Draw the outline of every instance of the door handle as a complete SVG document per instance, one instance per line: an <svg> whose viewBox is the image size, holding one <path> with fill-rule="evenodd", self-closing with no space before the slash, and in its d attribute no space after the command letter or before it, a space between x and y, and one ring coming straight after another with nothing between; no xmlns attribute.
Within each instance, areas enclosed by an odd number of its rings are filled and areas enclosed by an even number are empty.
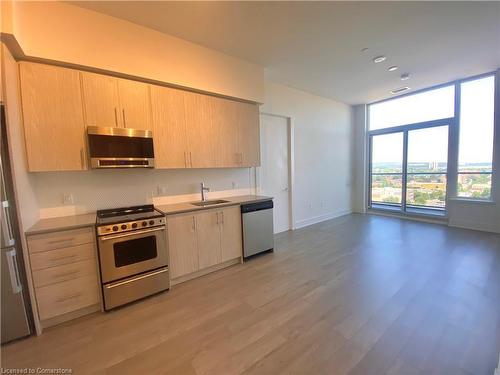
<svg viewBox="0 0 500 375"><path fill-rule="evenodd" d="M122 109L123 123L123 124L126 129L126 123L125 112L124 108Z"/></svg>
<svg viewBox="0 0 500 375"><path fill-rule="evenodd" d="M115 119L115 123L116 127L120 127L118 125L118 120L117 109L115 106L114 111Z"/></svg>
<svg viewBox="0 0 500 375"><path fill-rule="evenodd" d="M167 272L169 272L167 268L156 271L139 276L132 279L130 279L123 281L118 282L111 284L106 285L105 287L106 289L110 289L124 285L140 280L150 277Z"/></svg>
<svg viewBox="0 0 500 375"><path fill-rule="evenodd" d="M2 209L3 213L2 226L3 238L5 238L6 246L12 246L15 244L15 240L14 240L12 228L10 220L10 209L9 202L7 201L2 201Z"/></svg>
<svg viewBox="0 0 500 375"><path fill-rule="evenodd" d="M22 290L22 286L20 281L19 272L17 264L16 249L11 250L6 252L7 261L12 290L14 294L20 293Z"/></svg>
<svg viewBox="0 0 500 375"><path fill-rule="evenodd" d="M120 238L132 236L136 236L138 235L145 234L158 231L164 231L166 227L162 226L161 227L149 229L127 233L114 235L104 236L99 238L99 240L104 241Z"/></svg>

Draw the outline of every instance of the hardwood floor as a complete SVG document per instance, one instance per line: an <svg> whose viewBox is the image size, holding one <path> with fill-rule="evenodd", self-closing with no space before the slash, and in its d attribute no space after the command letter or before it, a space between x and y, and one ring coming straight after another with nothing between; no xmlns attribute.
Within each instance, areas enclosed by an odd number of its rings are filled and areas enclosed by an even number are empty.
<svg viewBox="0 0 500 375"><path fill-rule="evenodd" d="M172 290L107 314L98 313L48 330L43 334L2 347L2 367L55 367L72 368L75 374L448 374L494 374L500 348L500 235L450 228L444 226L370 215L350 215L277 236L275 252L255 258L246 263L175 286Z"/></svg>

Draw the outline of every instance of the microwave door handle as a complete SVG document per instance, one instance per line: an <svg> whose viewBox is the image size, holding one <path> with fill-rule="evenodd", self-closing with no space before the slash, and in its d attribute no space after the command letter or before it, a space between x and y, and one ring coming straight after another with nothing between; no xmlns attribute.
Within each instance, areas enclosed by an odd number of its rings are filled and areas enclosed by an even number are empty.
<svg viewBox="0 0 500 375"><path fill-rule="evenodd" d="M22 286L20 281L19 272L17 264L16 249L11 250L6 252L7 261L12 290L13 293L16 294L20 293L22 290Z"/></svg>
<svg viewBox="0 0 500 375"><path fill-rule="evenodd" d="M2 238L4 239L5 245L6 246L13 246L15 243L10 218L10 212L9 202L7 201L3 201L1 202L2 208L2 217L1 221L2 231Z"/></svg>
<svg viewBox="0 0 500 375"><path fill-rule="evenodd" d="M164 231L165 227L163 226L161 227L137 231L127 233L112 235L100 237L100 240L103 241L111 240L126 237L139 235L159 231Z"/></svg>

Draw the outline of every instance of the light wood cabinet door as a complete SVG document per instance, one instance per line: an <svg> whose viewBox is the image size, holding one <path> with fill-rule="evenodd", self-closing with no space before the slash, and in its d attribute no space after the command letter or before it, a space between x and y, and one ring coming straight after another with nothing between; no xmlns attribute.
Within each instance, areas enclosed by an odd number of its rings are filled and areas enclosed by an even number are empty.
<svg viewBox="0 0 500 375"><path fill-rule="evenodd" d="M121 117L123 126L127 128L147 130L152 130L151 111L149 85L141 82L134 81L123 79L118 79L119 96L121 107Z"/></svg>
<svg viewBox="0 0 500 375"><path fill-rule="evenodd" d="M184 93L179 90L157 86L150 86L151 97L155 158L155 168L185 168L189 167L188 157L187 153L188 149L186 129L186 121L184 103Z"/></svg>
<svg viewBox="0 0 500 375"><path fill-rule="evenodd" d="M211 210L195 214L196 220L197 239L199 255L199 268L202 269L221 263L221 242L220 233L221 215L220 211L215 211Z"/></svg>
<svg viewBox="0 0 500 375"><path fill-rule="evenodd" d="M237 103L238 107L238 142L240 166L245 167L260 166L260 139L259 110L258 105L247 103Z"/></svg>
<svg viewBox="0 0 500 375"><path fill-rule="evenodd" d="M86 126L123 127L121 116L121 112L118 91L118 79L114 77L98 74L85 72L81 72L84 112Z"/></svg>
<svg viewBox="0 0 500 375"><path fill-rule="evenodd" d="M230 100L214 97L210 97L212 126L216 135L212 140L215 146L216 166L219 167L238 167L240 162L238 144L238 107L236 102Z"/></svg>
<svg viewBox="0 0 500 375"><path fill-rule="evenodd" d="M221 215L221 231L222 253L222 262L238 258L242 256L242 239L241 216L241 211L240 206L232 206L222 210Z"/></svg>
<svg viewBox="0 0 500 375"><path fill-rule="evenodd" d="M79 72L75 70L35 63L20 62L21 92L27 157L29 171L48 171L81 170L86 169L85 154L85 129L83 115Z"/></svg>
<svg viewBox="0 0 500 375"><path fill-rule="evenodd" d="M188 156L190 167L195 168L212 168L216 166L216 157L214 140L218 135L216 130L212 124L211 117L211 101L209 96L190 92L184 92L184 102L186 117L186 127L189 150Z"/></svg>
<svg viewBox="0 0 500 375"><path fill-rule="evenodd" d="M194 215L176 215L167 217L168 240L170 264L170 274L172 279L197 271L199 268L198 252L196 236L196 223Z"/></svg>

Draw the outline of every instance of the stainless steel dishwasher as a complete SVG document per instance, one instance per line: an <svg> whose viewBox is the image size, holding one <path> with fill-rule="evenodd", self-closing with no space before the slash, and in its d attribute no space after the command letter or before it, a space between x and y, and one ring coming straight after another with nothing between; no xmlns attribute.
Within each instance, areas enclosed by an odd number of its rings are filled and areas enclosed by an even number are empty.
<svg viewBox="0 0 500 375"><path fill-rule="evenodd" d="M243 254L244 258L266 251L273 250L274 248L273 223L273 200L267 200L259 202L244 204L241 205L243 236Z"/></svg>

